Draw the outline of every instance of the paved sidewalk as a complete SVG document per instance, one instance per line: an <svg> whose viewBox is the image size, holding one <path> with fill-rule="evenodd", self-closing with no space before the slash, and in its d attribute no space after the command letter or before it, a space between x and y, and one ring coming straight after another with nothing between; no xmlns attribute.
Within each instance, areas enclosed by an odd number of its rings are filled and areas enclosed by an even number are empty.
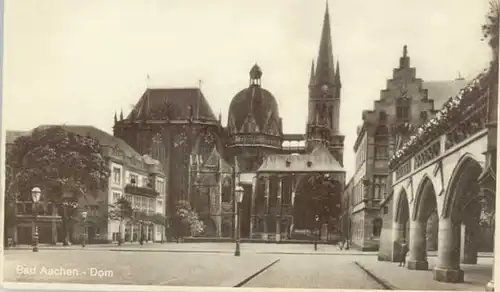
<svg viewBox="0 0 500 292"><path fill-rule="evenodd" d="M435 265L437 257L428 257L429 267L429 271L418 271L408 270L407 268L399 267L397 263L379 261L375 258L369 257L363 257L356 260L356 264L379 280L390 289L395 290L451 290L474 291L485 291L485 286L491 279L493 262L493 258L478 258L478 265L460 265L465 274L465 283L444 283L433 280L433 276L432 269Z"/></svg>
<svg viewBox="0 0 500 292"><path fill-rule="evenodd" d="M199 286L233 287L239 285L250 277L276 262L280 257L269 255L242 254L239 258L229 254L191 254L169 253L116 253L96 249L92 254L82 251L37 252L39 253L15 252L6 254L4 259L3 278L5 282L30 282L104 284L139 285Z"/></svg>
<svg viewBox="0 0 500 292"><path fill-rule="evenodd" d="M191 253L214 253L229 254L234 253L235 243L162 243L147 243L143 245L135 243L127 243L120 246L113 244L94 244L83 247L80 245L64 246L60 245L55 246L51 245L40 245L39 248L41 251L46 250L74 250L91 251L98 250L119 251L142 252L168 252ZM270 254L287 254L292 255L296 254L311 255L370 255L375 256L378 252L365 252L354 250L340 250L336 245L319 244L316 252L312 244L286 244L264 243L241 243L241 249L242 253ZM27 250L31 250L32 246L24 245L9 248L5 251Z"/></svg>

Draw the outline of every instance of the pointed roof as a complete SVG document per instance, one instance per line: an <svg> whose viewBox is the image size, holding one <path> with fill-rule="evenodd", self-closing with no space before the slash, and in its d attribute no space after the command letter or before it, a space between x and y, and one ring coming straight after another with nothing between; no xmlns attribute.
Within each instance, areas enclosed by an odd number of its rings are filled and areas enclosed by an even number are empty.
<svg viewBox="0 0 500 292"><path fill-rule="evenodd" d="M232 167L225 161L217 150L215 146L207 159L203 164L200 170L200 176L197 182L202 185L205 186L213 185L217 184L216 173L223 174L228 174L232 173Z"/></svg>
<svg viewBox="0 0 500 292"><path fill-rule="evenodd" d="M147 88L143 95L127 118L143 119L145 115L151 114L153 111L165 110L171 114L170 119L175 120L187 119L193 115L194 120L209 121L217 121L217 120L208 102L199 88ZM132 117L134 111L137 115Z"/></svg>
<svg viewBox="0 0 500 292"><path fill-rule="evenodd" d="M322 31L316 68L316 72L315 76L316 80L316 84L323 84L328 83L332 84L335 79L334 64L332 48L332 44L330 24L330 19L329 14L328 3L327 1L326 8L323 23Z"/></svg>
<svg viewBox="0 0 500 292"><path fill-rule="evenodd" d="M339 61L337 60L336 68L335 79L335 83L339 86L341 85L340 70Z"/></svg>

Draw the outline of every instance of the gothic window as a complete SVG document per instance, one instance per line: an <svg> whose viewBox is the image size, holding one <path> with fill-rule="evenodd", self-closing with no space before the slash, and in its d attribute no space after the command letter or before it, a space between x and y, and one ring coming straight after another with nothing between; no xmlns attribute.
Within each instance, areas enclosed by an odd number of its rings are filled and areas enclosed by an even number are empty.
<svg viewBox="0 0 500 292"><path fill-rule="evenodd" d="M374 179L374 199L378 199L376 200L382 199L385 197L386 189L386 176L375 176Z"/></svg>
<svg viewBox="0 0 500 292"><path fill-rule="evenodd" d="M199 155L201 159L200 159L199 163L203 163L208 158L212 151L216 143L216 137L214 133L210 132L205 132L199 136L197 143L198 148L196 151Z"/></svg>
<svg viewBox="0 0 500 292"><path fill-rule="evenodd" d="M378 159L384 159L388 158L388 143L389 135L388 130L386 126L379 126L376 131L375 136L375 158Z"/></svg>
<svg viewBox="0 0 500 292"><path fill-rule="evenodd" d="M399 120L405 121L409 121L410 119L410 106L407 99L399 98L396 101L396 118Z"/></svg>
<svg viewBox="0 0 500 292"><path fill-rule="evenodd" d="M381 218L377 218L373 220L372 225L373 230L372 231L374 237L379 237L381 233L382 225L382 220Z"/></svg>
<svg viewBox="0 0 500 292"><path fill-rule="evenodd" d="M221 195L222 199L222 202L231 202L231 193L232 195L231 188L231 181L229 178L225 178L222 185L222 191Z"/></svg>
<svg viewBox="0 0 500 292"><path fill-rule="evenodd" d="M154 159L161 161L165 160L164 159L163 153L164 149L162 149L162 141L161 134L157 133L152 139L151 156Z"/></svg>

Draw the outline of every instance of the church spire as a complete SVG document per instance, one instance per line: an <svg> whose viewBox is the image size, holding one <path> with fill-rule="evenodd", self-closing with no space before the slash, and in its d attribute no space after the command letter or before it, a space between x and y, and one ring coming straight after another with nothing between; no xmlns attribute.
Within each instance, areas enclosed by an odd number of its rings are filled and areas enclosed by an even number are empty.
<svg viewBox="0 0 500 292"><path fill-rule="evenodd" d="M337 60L335 76L335 84L338 86L336 87L341 87L341 83L340 70L339 61Z"/></svg>
<svg viewBox="0 0 500 292"><path fill-rule="evenodd" d="M314 71L315 67L314 60L312 60L311 70L310 74L310 78L309 85L314 85L315 83L315 75Z"/></svg>
<svg viewBox="0 0 500 292"><path fill-rule="evenodd" d="M330 19L329 15L328 2L327 2L324 16L322 32L321 37L318 57L316 67L316 72L315 76L316 80L316 84L320 85L325 84L330 84L334 83L335 74L334 69L334 63L332 49L332 44L330 24Z"/></svg>

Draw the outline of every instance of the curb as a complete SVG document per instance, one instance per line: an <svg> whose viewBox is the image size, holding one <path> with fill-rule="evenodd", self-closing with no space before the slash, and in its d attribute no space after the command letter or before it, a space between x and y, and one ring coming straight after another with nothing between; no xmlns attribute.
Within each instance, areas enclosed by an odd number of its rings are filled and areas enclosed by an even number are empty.
<svg viewBox="0 0 500 292"><path fill-rule="evenodd" d="M230 254L234 253L234 251L230 251L204 250L172 250L152 249L109 249L106 251L125 252L156 252L177 253L194 253L223 254Z"/></svg>
<svg viewBox="0 0 500 292"><path fill-rule="evenodd" d="M324 252L255 252L258 254L264 254L293 255L320 255L324 256L327 255L331 255L354 256L358 255L367 256L372 256L375 254L369 253L344 253Z"/></svg>
<svg viewBox="0 0 500 292"><path fill-rule="evenodd" d="M279 257L278 259L277 259L264 267L245 279L234 286L232 287L234 288L241 287L268 269L280 261Z"/></svg>
<svg viewBox="0 0 500 292"><path fill-rule="evenodd" d="M358 262L354 260L354 264L360 268L362 270L370 277L373 279L379 284L386 290L401 290L396 287L392 285L386 281L378 277L373 273Z"/></svg>

